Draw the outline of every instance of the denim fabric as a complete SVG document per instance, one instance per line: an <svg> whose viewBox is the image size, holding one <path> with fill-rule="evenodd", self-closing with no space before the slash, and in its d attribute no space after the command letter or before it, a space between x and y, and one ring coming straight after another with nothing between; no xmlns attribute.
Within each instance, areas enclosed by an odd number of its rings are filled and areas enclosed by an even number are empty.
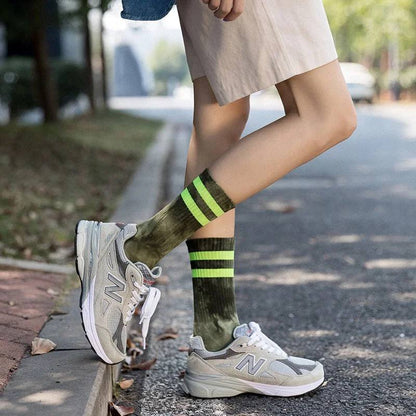
<svg viewBox="0 0 416 416"><path fill-rule="evenodd" d="M164 17L171 9L175 3L176 0L122 0L123 9L121 13L121 17L125 19L134 20L158 20Z"/></svg>

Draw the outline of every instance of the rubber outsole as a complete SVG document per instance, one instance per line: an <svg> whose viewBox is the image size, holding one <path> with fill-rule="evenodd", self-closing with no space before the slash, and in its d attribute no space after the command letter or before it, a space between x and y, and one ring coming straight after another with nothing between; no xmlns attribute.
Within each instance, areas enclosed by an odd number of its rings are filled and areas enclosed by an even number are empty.
<svg viewBox="0 0 416 416"><path fill-rule="evenodd" d="M180 384L181 389L187 394L193 397L202 398L217 398L232 397L243 394L249 394L264 395L276 397L297 397L312 393L321 387L324 382L324 377L309 385L292 387L293 389L289 386L281 386L263 385L259 383L252 383L245 386L242 385L249 382L235 379L236 383L225 383L217 386L211 383L207 384L188 379L185 378ZM273 394L272 390L276 390Z"/></svg>

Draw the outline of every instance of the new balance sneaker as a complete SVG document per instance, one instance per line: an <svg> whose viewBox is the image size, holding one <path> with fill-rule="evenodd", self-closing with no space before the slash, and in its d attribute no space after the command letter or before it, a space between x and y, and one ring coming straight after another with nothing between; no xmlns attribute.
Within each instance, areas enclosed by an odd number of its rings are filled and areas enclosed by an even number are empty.
<svg viewBox="0 0 416 416"><path fill-rule="evenodd" d="M190 352L183 382L181 386L185 392L195 397L206 398L231 397L244 393L254 393L266 395L287 397L300 395L313 390L320 386L324 380L323 366L318 362L296 357L290 356L275 343L262 333L259 324L252 322L235 327L233 334L234 340L223 350L211 353L205 349L201 336L190 337Z"/></svg>
<svg viewBox="0 0 416 416"><path fill-rule="evenodd" d="M161 275L161 267L156 267L151 270L143 262L132 263L126 256L124 250L124 242L136 234L136 224L106 223L82 220L77 224L75 241L76 259L76 268L82 284L82 288L80 300L81 314L85 333L93 349L101 359L107 363L112 364L122 361L126 356L127 324L131 319L137 305L146 299L141 309L140 323L143 325L142 332L145 341L150 319L154 312L160 297L160 291L149 286Z"/></svg>

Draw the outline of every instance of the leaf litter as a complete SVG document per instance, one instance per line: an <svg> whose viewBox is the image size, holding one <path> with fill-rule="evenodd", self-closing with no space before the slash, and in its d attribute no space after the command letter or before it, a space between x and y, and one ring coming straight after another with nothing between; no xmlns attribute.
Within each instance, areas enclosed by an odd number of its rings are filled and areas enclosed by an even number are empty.
<svg viewBox="0 0 416 416"><path fill-rule="evenodd" d="M109 402L109 406L111 414L115 416L125 416L133 414L135 410L133 407L129 406L115 404L114 402Z"/></svg>
<svg viewBox="0 0 416 416"><path fill-rule="evenodd" d="M34 355L39 355L47 353L51 351L56 348L56 344L52 341L50 339L42 338L35 337L33 341L32 340L32 345L31 354Z"/></svg>

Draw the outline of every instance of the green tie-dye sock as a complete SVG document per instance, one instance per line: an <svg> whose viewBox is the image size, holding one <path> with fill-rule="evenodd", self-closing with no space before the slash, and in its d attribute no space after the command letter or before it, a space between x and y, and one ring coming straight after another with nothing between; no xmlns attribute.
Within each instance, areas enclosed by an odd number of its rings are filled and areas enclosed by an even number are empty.
<svg viewBox="0 0 416 416"><path fill-rule="evenodd" d="M126 242L125 249L126 254L131 261L140 261L147 264L151 268L155 266L157 262L182 242L188 238L197 230L228 211L234 208L234 204L217 183L212 178L207 169L197 177L172 201L150 219L138 225L138 230L135 236Z"/></svg>
<svg viewBox="0 0 416 416"><path fill-rule="evenodd" d="M187 240L187 245L191 264L194 300L194 335L202 336L206 348L210 351L217 351L223 348L233 340L232 333L235 326L239 325L235 302L234 283L234 238L202 238Z"/></svg>

